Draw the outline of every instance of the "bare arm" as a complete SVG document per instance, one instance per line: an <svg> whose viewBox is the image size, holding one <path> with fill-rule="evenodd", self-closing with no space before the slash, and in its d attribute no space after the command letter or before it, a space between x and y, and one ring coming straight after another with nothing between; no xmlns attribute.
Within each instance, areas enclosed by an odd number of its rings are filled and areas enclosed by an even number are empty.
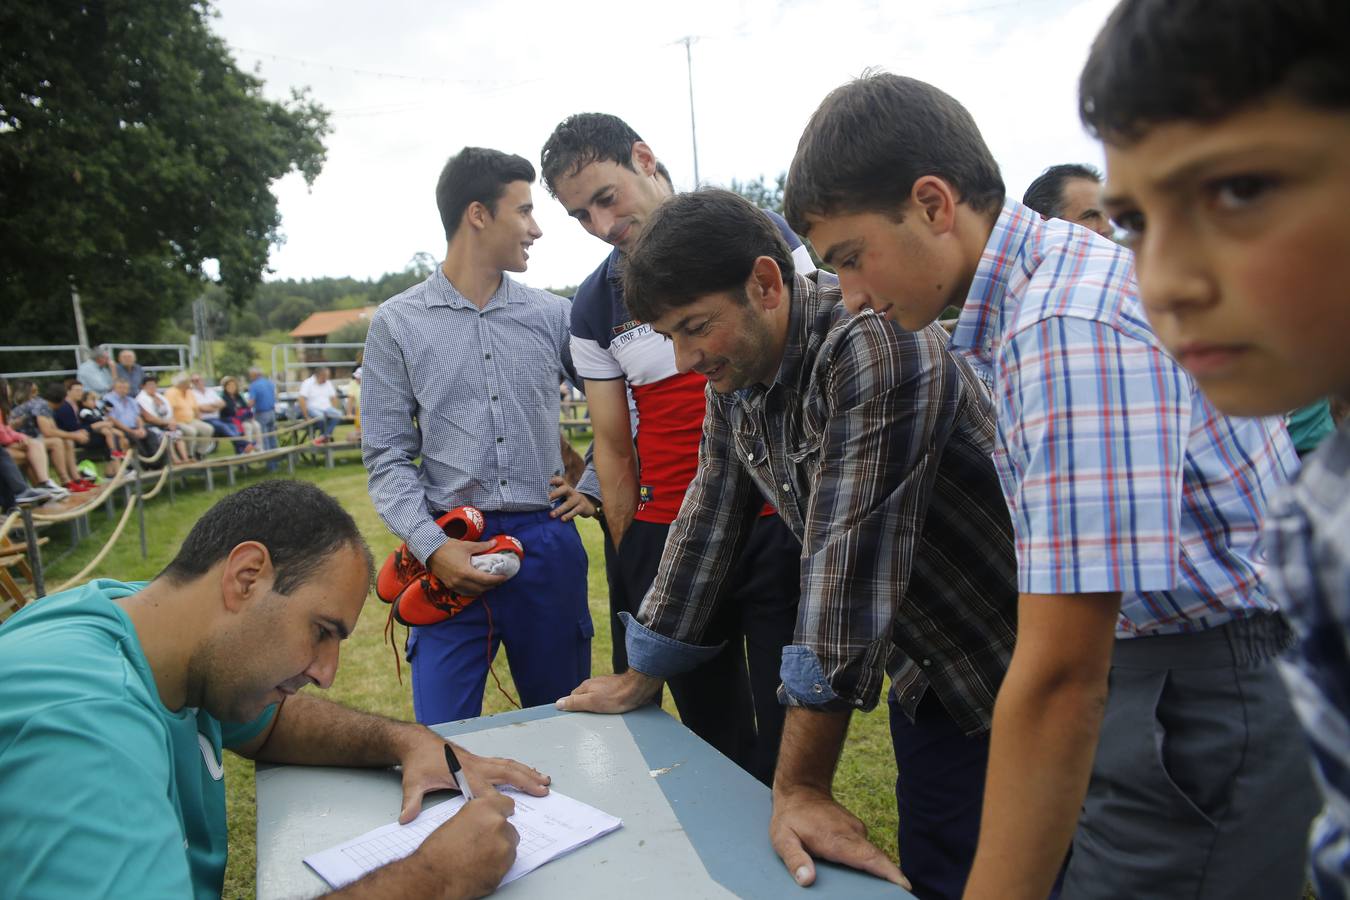
<svg viewBox="0 0 1350 900"><path fill-rule="evenodd" d="M71 432L63 430L57 426L53 418L44 416L35 416L42 437L48 438L61 438L83 444L88 441L88 436L81 432Z"/></svg>
<svg viewBox="0 0 1350 900"><path fill-rule="evenodd" d="M794 706L787 711L773 789L773 811L770 826L771 844L797 882L805 887L815 882L814 856L857 868L896 884L909 887L899 868L878 848L867 840L865 824L832 798L832 780L847 733L851 712L821 712Z"/></svg>
<svg viewBox="0 0 1350 900"><path fill-rule="evenodd" d="M594 464L599 481L605 522L616 548L633 520L637 505L639 484L636 451L633 442L625 379L599 380L587 379L586 392L594 434Z"/></svg>
<svg viewBox="0 0 1350 900"><path fill-rule="evenodd" d="M233 749L243 756L259 761L291 764L376 767L402 765L403 804L400 822L410 821L420 812L422 799L428 791L455 788L446 765L443 748L445 739L426 727L353 710L303 692L287 699L278 709L270 727L247 744ZM514 760L480 757L456 745L456 753L476 788L505 783L537 796L547 793L548 777Z"/></svg>
<svg viewBox="0 0 1350 900"><path fill-rule="evenodd" d="M1022 595L1019 602L1019 629L1013 657L995 705L989 764L978 847L965 898L1045 898L1067 853L1087 788L1107 695L1108 676L1121 595L1116 594Z"/></svg>

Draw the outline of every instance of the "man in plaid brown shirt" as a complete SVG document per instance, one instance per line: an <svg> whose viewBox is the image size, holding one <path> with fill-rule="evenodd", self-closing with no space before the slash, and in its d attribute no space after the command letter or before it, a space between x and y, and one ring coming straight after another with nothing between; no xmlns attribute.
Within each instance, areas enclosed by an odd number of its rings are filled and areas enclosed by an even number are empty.
<svg viewBox="0 0 1350 900"><path fill-rule="evenodd" d="M635 621L627 620L628 673L587 680L558 706L572 711L623 712L654 698L664 678L685 671L719 650L699 643L724 593L720 590L765 498L803 542L800 604L793 643L783 649L780 697L789 707L775 780L771 841L797 882L814 882L813 855L847 864L902 884L908 879L919 897L959 897L975 850L993 703L1014 645L1016 594L1011 524L992 462L993 415L986 389L964 361L947 353L947 335L936 326L913 334L872 313L849 318L832 275L795 276L790 253L769 218L729 191L702 191L678 196L660 207L628 257L624 289L631 313L674 341L678 367L706 375L709 386L699 469L669 536L656 580ZM831 783L852 710L874 708L886 673L892 677L891 727L898 768L899 842L906 875L865 838L865 826L832 798Z"/></svg>

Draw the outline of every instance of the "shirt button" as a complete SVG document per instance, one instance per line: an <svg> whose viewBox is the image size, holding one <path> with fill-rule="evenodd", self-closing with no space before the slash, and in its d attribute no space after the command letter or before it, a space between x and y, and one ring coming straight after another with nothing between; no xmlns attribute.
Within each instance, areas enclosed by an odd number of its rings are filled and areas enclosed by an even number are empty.
<svg viewBox="0 0 1350 900"><path fill-rule="evenodd" d="M498 401L498 397L497 395L493 395L492 394L491 399L494 403Z"/></svg>
<svg viewBox="0 0 1350 900"><path fill-rule="evenodd" d="M926 667L931 665L931 660L926 658L922 660L922 665Z"/></svg>
<svg viewBox="0 0 1350 900"><path fill-rule="evenodd" d="M823 693L824 687L818 683L813 686L813 692L817 694Z"/></svg>
<svg viewBox="0 0 1350 900"><path fill-rule="evenodd" d="M504 442L504 437L498 437L496 439L498 443L500 443Z"/></svg>
<svg viewBox="0 0 1350 900"><path fill-rule="evenodd" d="M508 481L504 479L500 481L500 485L502 486L506 486L508 482L506 482Z"/></svg>
<svg viewBox="0 0 1350 900"><path fill-rule="evenodd" d="M791 492L791 487L788 482L784 482L781 487L784 492Z"/></svg>
<svg viewBox="0 0 1350 900"><path fill-rule="evenodd" d="M491 359L491 353L486 353L484 357L486 359Z"/></svg>

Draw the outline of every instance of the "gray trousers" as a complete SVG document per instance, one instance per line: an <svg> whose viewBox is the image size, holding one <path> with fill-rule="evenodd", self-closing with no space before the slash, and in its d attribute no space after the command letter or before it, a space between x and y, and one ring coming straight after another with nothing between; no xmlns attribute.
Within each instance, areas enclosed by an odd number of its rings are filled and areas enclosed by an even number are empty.
<svg viewBox="0 0 1350 900"><path fill-rule="evenodd" d="M1110 678L1110 691L1092 773L1063 888L1062 898L1183 898L1199 900L1295 900L1303 895L1309 825L1322 804L1312 779L1308 751L1273 659L1289 644L1289 627L1281 616L1263 615L1206 632L1116 641Z"/></svg>

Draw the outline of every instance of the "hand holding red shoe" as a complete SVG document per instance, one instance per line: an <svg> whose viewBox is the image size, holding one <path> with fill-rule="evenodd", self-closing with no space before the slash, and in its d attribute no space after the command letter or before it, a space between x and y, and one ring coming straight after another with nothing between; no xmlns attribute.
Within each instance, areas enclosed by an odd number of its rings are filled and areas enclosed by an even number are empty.
<svg viewBox="0 0 1350 900"><path fill-rule="evenodd" d="M470 604L476 596L514 576L524 555L523 545L515 538L507 535L498 535L488 542L447 541L429 560L432 573L413 580L394 602L392 612L394 619L407 626L423 626L435 624L453 616ZM441 577L437 559L443 553L451 557L456 585L468 585L471 592L453 587L450 579ZM466 573L460 566L468 567ZM478 584L487 584L480 589Z"/></svg>
<svg viewBox="0 0 1350 900"><path fill-rule="evenodd" d="M416 579L427 574L427 570L405 544L401 544L385 561L378 575L376 583L376 594L383 602L392 603L406 587ZM472 506L461 506L447 512L436 520L452 543L463 541L477 541L482 534L485 525L482 513Z"/></svg>

